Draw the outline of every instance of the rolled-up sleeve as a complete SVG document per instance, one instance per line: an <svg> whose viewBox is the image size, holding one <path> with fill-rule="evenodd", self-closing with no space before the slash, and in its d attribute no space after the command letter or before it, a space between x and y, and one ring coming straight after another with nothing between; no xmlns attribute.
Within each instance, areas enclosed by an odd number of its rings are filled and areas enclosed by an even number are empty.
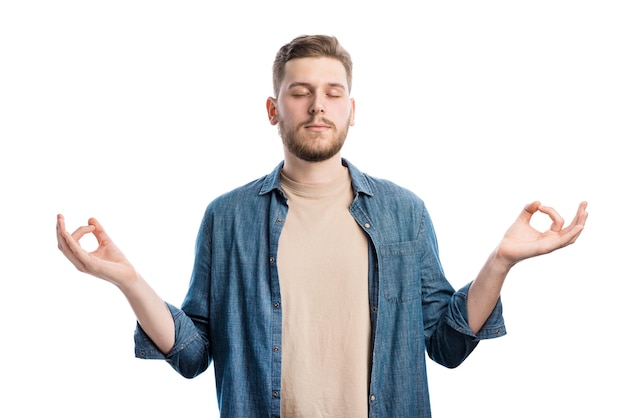
<svg viewBox="0 0 626 418"><path fill-rule="evenodd" d="M471 283L453 293L442 320L438 322L432 335L427 338L428 354L436 362L448 368L454 368L460 365L476 347L480 340L494 338L505 335L506 331L502 314L502 305L500 299L479 333L475 334L469 327L467 316L467 292Z"/></svg>
<svg viewBox="0 0 626 418"><path fill-rule="evenodd" d="M455 292L448 307L448 311L446 317L446 323L458 332L475 338L476 341L500 337L506 335L506 330L503 316L501 299L499 298L495 307L480 331L476 334L471 330L468 323L467 308L467 298L471 282Z"/></svg>
<svg viewBox="0 0 626 418"><path fill-rule="evenodd" d="M167 305L173 317L175 328L175 343L171 351L166 354L162 353L144 331L138 323L134 334L135 346L135 357L143 359L154 359L165 360L179 373L184 377L191 378L196 376L206 370L210 362L208 342L198 330L196 324L180 309L168 303Z"/></svg>

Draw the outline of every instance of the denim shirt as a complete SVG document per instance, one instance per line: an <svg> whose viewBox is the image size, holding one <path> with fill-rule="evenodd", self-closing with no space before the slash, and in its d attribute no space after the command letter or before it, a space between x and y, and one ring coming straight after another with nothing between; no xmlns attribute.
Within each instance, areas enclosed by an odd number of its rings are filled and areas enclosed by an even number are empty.
<svg viewBox="0 0 626 418"><path fill-rule="evenodd" d="M140 358L165 359L182 377L191 378L203 373L213 361L219 409L222 417L280 417L282 316L277 260L279 236L288 213L287 199L280 187L281 164L270 174L221 196L209 204L201 223L196 243L196 255L189 289L180 309L168 304L175 322L175 345L167 355L162 354L138 325L135 334L135 355ZM372 357L369 398L369 417L431 417L426 371L426 353L437 363L449 368L458 367L482 339L497 337L506 334L500 300L479 334L475 335L468 326L466 302L469 284L456 292L445 277L438 254L438 245L431 220L422 200L411 192L388 181L367 176L347 161L342 161L349 169L355 196L349 210L369 239L369 299L372 333Z"/></svg>

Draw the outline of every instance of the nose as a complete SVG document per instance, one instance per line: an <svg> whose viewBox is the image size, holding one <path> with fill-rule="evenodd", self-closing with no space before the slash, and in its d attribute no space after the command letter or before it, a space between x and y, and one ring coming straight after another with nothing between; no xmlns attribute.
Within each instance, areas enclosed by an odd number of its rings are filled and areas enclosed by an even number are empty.
<svg viewBox="0 0 626 418"><path fill-rule="evenodd" d="M324 114L325 112L325 107L319 95L315 95L312 103L309 109L309 113L312 115L319 114Z"/></svg>

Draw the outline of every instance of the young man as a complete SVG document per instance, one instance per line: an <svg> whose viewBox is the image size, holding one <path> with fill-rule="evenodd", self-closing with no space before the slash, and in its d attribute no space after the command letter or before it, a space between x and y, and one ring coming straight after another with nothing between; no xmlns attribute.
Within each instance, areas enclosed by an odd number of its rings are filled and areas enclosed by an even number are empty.
<svg viewBox="0 0 626 418"><path fill-rule="evenodd" d="M58 216L57 233L60 250L79 270L111 282L125 294L137 317L136 355L141 358L163 358L183 376L190 378L204 372L213 360L221 417L430 417L430 410L426 374L425 353L445 367L456 367L473 351L479 340L505 335L499 296L506 275L516 262L574 244L588 218L584 201L568 227L556 211L537 202L527 204L473 281L456 292L445 278L439 259L434 229L423 202L411 192L388 181L369 177L339 155L354 117L355 107L350 95L352 67L350 56L332 36L301 36L281 48L274 62L274 97L268 98L266 108L270 124L277 125L284 145L284 160L268 175L215 199L207 208L197 238L195 263L188 293L180 309L163 302L118 249L95 218L69 235L62 215ZM530 226L530 219L538 211L552 219L551 229L541 233ZM96 236L100 246L90 254L80 247L79 240L90 232Z"/></svg>

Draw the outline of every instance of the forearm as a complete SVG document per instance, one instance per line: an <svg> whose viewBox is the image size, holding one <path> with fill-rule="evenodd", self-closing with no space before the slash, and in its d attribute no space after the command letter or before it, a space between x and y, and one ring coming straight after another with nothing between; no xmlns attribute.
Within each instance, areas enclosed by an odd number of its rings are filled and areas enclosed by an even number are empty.
<svg viewBox="0 0 626 418"><path fill-rule="evenodd" d="M508 263L498 256L498 249L491 253L486 262L475 279L472 283L468 292L467 311L468 309L468 322L472 331L477 334L490 316L498 301L504 281L512 266Z"/></svg>
<svg viewBox="0 0 626 418"><path fill-rule="evenodd" d="M174 345L175 339L175 328L172 316L166 304L146 281L140 275L132 283L124 286L120 286L120 289L126 297L141 327L163 354L168 354Z"/></svg>

